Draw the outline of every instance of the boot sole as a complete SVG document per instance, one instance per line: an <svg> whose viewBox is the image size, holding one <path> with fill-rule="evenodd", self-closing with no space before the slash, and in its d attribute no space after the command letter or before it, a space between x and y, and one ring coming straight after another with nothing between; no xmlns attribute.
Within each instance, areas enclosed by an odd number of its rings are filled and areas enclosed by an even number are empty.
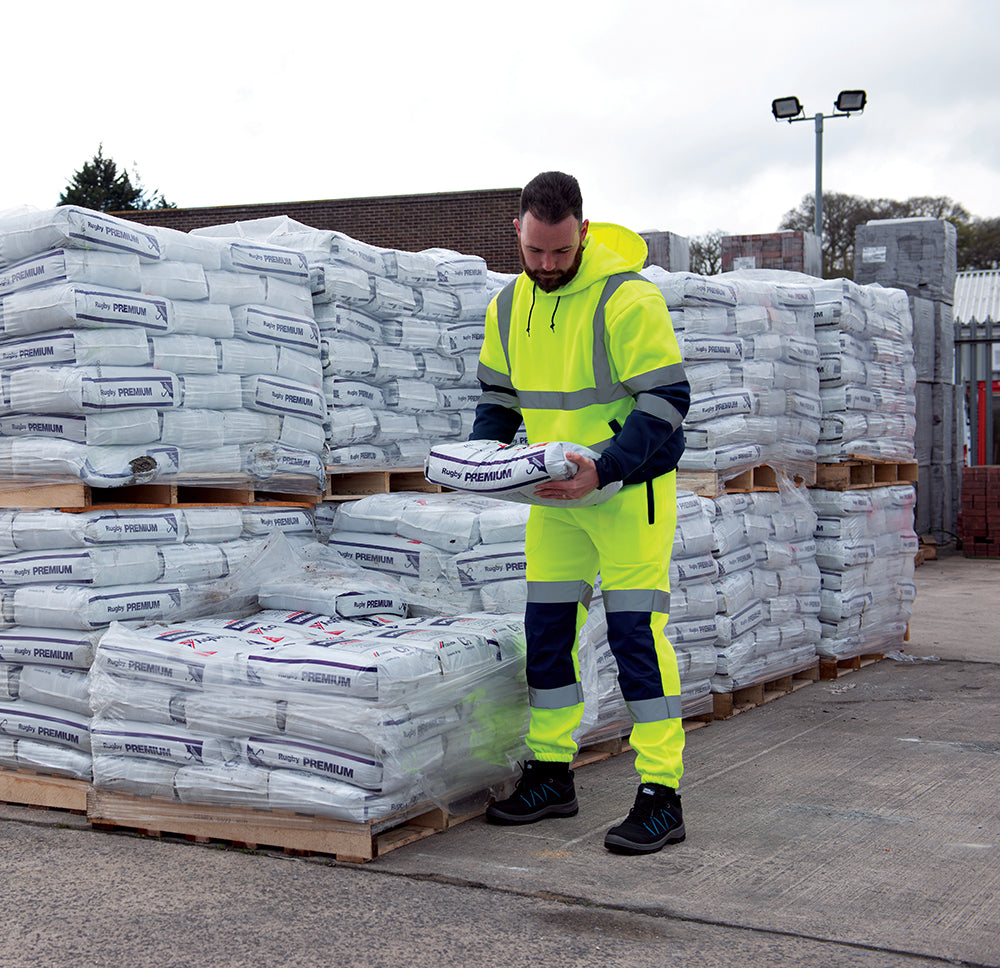
<svg viewBox="0 0 1000 968"><path fill-rule="evenodd" d="M611 833L607 834L603 845L611 852L624 855L636 855L652 853L659 851L666 845L680 843L686 839L686 832L683 825L673 830L659 840L648 843L639 843Z"/></svg>
<svg viewBox="0 0 1000 968"><path fill-rule="evenodd" d="M578 812L578 802L575 798L572 802L564 804L549 805L531 814L507 814L495 809L495 805L488 806L485 816L488 823L509 826L515 825L530 824L549 817L558 818L575 816Z"/></svg>

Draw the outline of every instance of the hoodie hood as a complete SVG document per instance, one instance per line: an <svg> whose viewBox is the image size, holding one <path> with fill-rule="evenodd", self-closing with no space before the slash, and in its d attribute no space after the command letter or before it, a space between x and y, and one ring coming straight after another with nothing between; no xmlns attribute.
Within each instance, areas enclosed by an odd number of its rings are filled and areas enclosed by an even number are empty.
<svg viewBox="0 0 1000 968"><path fill-rule="evenodd" d="M643 267L648 253L647 244L638 234L627 228L612 223L590 222L584 246L584 253L580 268L575 277L567 284L548 295L557 297L567 295L586 288L598 281L618 272L637 271Z"/></svg>

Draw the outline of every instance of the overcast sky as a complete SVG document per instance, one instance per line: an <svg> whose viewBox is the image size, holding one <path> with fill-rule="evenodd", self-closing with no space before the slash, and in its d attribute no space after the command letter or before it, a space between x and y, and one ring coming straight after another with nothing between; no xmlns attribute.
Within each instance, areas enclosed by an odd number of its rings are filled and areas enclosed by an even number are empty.
<svg viewBox="0 0 1000 968"><path fill-rule="evenodd" d="M769 112L773 97L797 95L808 114L829 113L840 89L864 88L870 100L864 114L824 122L824 190L900 200L917 195L947 195L981 218L1000 216L1000 3L995 0L837 0L761 0L572 2L469 0L259 3L176 0L162 3L14 3L4 12L4 150L0 179L0 211L24 205L48 209L97 148L181 207L519 187L540 170L559 168L580 177L589 218L694 236L718 229L730 234L769 232L815 188L814 122L776 123Z"/></svg>

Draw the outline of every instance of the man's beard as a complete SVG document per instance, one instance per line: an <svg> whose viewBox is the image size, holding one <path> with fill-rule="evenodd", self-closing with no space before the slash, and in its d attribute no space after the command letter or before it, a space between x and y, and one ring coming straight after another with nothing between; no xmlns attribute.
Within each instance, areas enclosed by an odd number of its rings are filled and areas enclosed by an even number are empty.
<svg viewBox="0 0 1000 968"><path fill-rule="evenodd" d="M582 262L583 248L582 244L578 246L572 265L567 270L556 273L546 273L539 270L530 270L526 264L523 248L519 239L518 244L520 263L525 274L541 289L545 292L552 292L568 284L576 275Z"/></svg>

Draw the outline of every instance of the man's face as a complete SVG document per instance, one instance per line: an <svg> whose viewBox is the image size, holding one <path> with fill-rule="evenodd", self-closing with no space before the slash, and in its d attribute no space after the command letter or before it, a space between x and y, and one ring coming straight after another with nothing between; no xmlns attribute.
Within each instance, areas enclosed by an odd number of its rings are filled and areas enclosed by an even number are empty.
<svg viewBox="0 0 1000 968"><path fill-rule="evenodd" d="M576 274L580 266L588 225L585 219L581 224L572 214L553 226L538 219L529 211L524 214L523 219L515 219L521 265L528 277L545 292L551 292L567 284Z"/></svg>

